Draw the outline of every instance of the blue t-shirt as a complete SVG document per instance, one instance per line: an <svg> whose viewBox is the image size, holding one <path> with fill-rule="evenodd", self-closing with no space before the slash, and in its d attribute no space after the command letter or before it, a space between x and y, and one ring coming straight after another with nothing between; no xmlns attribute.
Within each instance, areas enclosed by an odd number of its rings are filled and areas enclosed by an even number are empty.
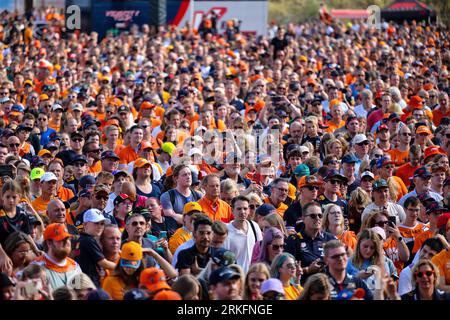
<svg viewBox="0 0 450 320"><path fill-rule="evenodd" d="M49 142L49 137L52 133L56 132L55 130L51 128L47 128L47 130L46 131L41 133L41 136L40 143L43 147L44 146Z"/></svg>
<svg viewBox="0 0 450 320"><path fill-rule="evenodd" d="M160 200L161 200L161 204L164 210L168 210L171 209L175 212L182 215L183 211L184 205L190 202L194 202L199 200L202 196L198 194L196 195L192 192L196 192L191 190L191 194L187 197L186 197L180 193L175 189L172 189L162 194ZM171 191L173 194L174 201L172 204L170 195Z"/></svg>

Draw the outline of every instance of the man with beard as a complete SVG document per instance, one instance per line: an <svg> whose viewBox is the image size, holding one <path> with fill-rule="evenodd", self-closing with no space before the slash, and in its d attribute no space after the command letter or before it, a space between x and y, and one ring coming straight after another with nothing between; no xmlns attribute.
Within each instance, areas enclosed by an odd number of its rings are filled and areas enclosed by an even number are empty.
<svg viewBox="0 0 450 320"><path fill-rule="evenodd" d="M66 226L63 224L57 223L53 223L48 225L44 232L44 237L46 252L42 255L36 258L33 263L40 265L45 270L47 279L48 279L50 287L53 290L62 286L66 286L71 278L78 274L82 273L80 266L73 259L69 258L71 251L71 244L70 240L71 236L68 232Z"/></svg>

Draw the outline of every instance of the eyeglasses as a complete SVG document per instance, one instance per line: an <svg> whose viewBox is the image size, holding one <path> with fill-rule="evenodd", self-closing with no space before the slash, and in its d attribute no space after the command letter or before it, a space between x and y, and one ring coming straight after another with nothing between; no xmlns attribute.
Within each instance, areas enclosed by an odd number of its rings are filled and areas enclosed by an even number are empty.
<svg viewBox="0 0 450 320"><path fill-rule="evenodd" d="M97 195L94 197L98 200L103 200L107 201L109 198L108 196Z"/></svg>
<svg viewBox="0 0 450 320"><path fill-rule="evenodd" d="M145 226L146 222L142 221L134 221L130 224L134 227L137 227L138 225L141 226Z"/></svg>
<svg viewBox="0 0 450 320"><path fill-rule="evenodd" d="M359 143L356 145L361 146L365 146L369 145L369 142L367 141Z"/></svg>
<svg viewBox="0 0 450 320"><path fill-rule="evenodd" d="M74 163L74 166L77 167L82 167L86 165L84 162L77 162L79 163Z"/></svg>
<svg viewBox="0 0 450 320"><path fill-rule="evenodd" d="M13 143L9 144L10 149L11 148L16 147L16 148L20 146L20 144L18 143Z"/></svg>
<svg viewBox="0 0 450 320"><path fill-rule="evenodd" d="M317 186L306 186L306 188L310 191L319 190L319 187Z"/></svg>
<svg viewBox="0 0 450 320"><path fill-rule="evenodd" d="M342 254L337 254L330 257L332 260L337 260L345 258L346 254L347 253L340 253Z"/></svg>
<svg viewBox="0 0 450 320"><path fill-rule="evenodd" d="M428 271L422 272L418 271L420 272L416 272L416 276L419 278L423 278L426 274L427 277L430 277L435 274L434 271Z"/></svg>
<svg viewBox="0 0 450 320"><path fill-rule="evenodd" d="M285 266L285 267L289 269L296 269L296 265L292 263L290 263Z"/></svg>
<svg viewBox="0 0 450 320"><path fill-rule="evenodd" d="M381 158L383 155L381 154L374 154L374 158L377 159Z"/></svg>
<svg viewBox="0 0 450 320"><path fill-rule="evenodd" d="M7 92L0 92L0 95L7 95L9 93Z"/></svg>
<svg viewBox="0 0 450 320"><path fill-rule="evenodd" d="M259 206L259 205L250 204L249 207L251 210L255 210L260 207Z"/></svg>
<svg viewBox="0 0 450 320"><path fill-rule="evenodd" d="M335 185L333 184L338 184L339 185L343 183L339 180L330 180L329 183Z"/></svg>
<svg viewBox="0 0 450 320"><path fill-rule="evenodd" d="M322 219L323 217L323 215L321 214L311 214L309 215L305 215L305 217L312 217L310 218L314 220L317 219Z"/></svg>
<svg viewBox="0 0 450 320"><path fill-rule="evenodd" d="M403 132L402 135L405 136L412 136L412 134L407 132Z"/></svg>
<svg viewBox="0 0 450 320"><path fill-rule="evenodd" d="M284 245L277 245L271 244L272 249L275 250L280 250L284 249Z"/></svg>
<svg viewBox="0 0 450 320"><path fill-rule="evenodd" d="M390 222L386 220L387 221L383 221L375 222L375 226L376 225L382 228Z"/></svg>

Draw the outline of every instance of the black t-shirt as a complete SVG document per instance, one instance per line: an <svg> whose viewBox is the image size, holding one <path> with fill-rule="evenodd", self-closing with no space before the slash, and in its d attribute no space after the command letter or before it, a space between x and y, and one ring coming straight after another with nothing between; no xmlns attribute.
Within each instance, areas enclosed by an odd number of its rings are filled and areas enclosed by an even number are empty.
<svg viewBox="0 0 450 320"><path fill-rule="evenodd" d="M341 207L344 217L348 217L348 206L347 201L339 197L338 197L337 201L333 202L328 199L324 194L322 194L318 196L318 201L322 207L322 209L325 205L330 204L335 204Z"/></svg>
<svg viewBox="0 0 450 320"><path fill-rule="evenodd" d="M175 232L180 227L174 218L170 217L163 217L163 222L161 223L156 223L156 222L152 220L151 223L151 232L153 236L159 237L160 231L167 231L167 239L169 239Z"/></svg>
<svg viewBox="0 0 450 320"><path fill-rule="evenodd" d="M94 237L85 233L81 233L79 241L79 246L78 255L74 257L76 262L80 265L81 270L90 277L94 284L98 287L100 287L100 281L101 277L105 275L103 268L99 267L97 263L105 258L102 250L99 244Z"/></svg>
<svg viewBox="0 0 450 320"><path fill-rule="evenodd" d="M301 205L299 201L295 201L295 202L291 204L285 212L283 216L284 221L286 222L286 226L291 227L295 227L297 223L297 221L302 215L302 209Z"/></svg>
<svg viewBox="0 0 450 320"><path fill-rule="evenodd" d="M187 249L183 250L179 252L177 261L176 265L176 269L180 270L183 269L190 269L192 264L194 263L194 258L197 257L197 263L200 268L205 268L208 262L211 257L211 249L205 254L200 253L197 249L195 243L193 246Z"/></svg>
<svg viewBox="0 0 450 320"><path fill-rule="evenodd" d="M283 39L278 39L280 38L276 37L271 40L271 45L275 46L274 47L274 60L276 57L277 52L285 49L288 45L288 41L285 36Z"/></svg>
<svg viewBox="0 0 450 320"><path fill-rule="evenodd" d="M16 207L16 214L14 218L9 218L2 207L0 210L0 244L3 246L6 239L10 234L19 231L23 232L30 235L31 228L30 224L29 217L25 211L19 207Z"/></svg>

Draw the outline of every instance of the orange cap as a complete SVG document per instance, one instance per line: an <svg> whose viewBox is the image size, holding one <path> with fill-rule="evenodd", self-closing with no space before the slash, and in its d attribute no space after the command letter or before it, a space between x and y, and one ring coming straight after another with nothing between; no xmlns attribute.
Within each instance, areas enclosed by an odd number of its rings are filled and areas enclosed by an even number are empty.
<svg viewBox="0 0 450 320"><path fill-rule="evenodd" d="M156 107L157 106L153 104L148 101L143 101L140 107L141 112L143 110L151 109Z"/></svg>
<svg viewBox="0 0 450 320"><path fill-rule="evenodd" d="M311 175L303 176L298 180L298 189L300 189L306 186L319 186L322 184L318 179L316 176Z"/></svg>
<svg viewBox="0 0 450 320"><path fill-rule="evenodd" d="M417 130L416 129L416 134L427 133L429 135L431 135L432 134L430 130L427 126L419 126Z"/></svg>
<svg viewBox="0 0 450 320"><path fill-rule="evenodd" d="M141 168L147 165L150 165L150 162L147 160L143 158L139 158L135 161L134 166L134 168Z"/></svg>
<svg viewBox="0 0 450 320"><path fill-rule="evenodd" d="M47 94L42 94L39 96L39 100L41 101L45 101L50 99L49 98Z"/></svg>
<svg viewBox="0 0 450 320"><path fill-rule="evenodd" d="M431 156L438 155L436 154L441 154L446 155L446 152L439 146L428 146L424 151L424 160Z"/></svg>
<svg viewBox="0 0 450 320"><path fill-rule="evenodd" d="M45 149L41 149L38 153L38 154L39 157L43 157L44 155L48 155L52 156L51 152L49 150Z"/></svg>
<svg viewBox="0 0 450 320"><path fill-rule="evenodd" d="M181 296L176 292L172 290L163 290L159 292L154 296L153 300L182 300Z"/></svg>
<svg viewBox="0 0 450 320"><path fill-rule="evenodd" d="M423 99L419 96L416 95L411 97L408 104L409 104L409 106L415 109L419 109L423 108Z"/></svg>
<svg viewBox="0 0 450 320"><path fill-rule="evenodd" d="M49 239L57 241L60 241L68 237L72 237L72 235L68 233L68 232L67 228L65 224L57 223L53 223L49 225L45 228L44 235L44 240L49 240Z"/></svg>
<svg viewBox="0 0 450 320"><path fill-rule="evenodd" d="M164 273L161 269L154 267L150 268L147 268L142 271L140 275L140 285L142 285L146 287L150 292L153 292L164 289L171 289L171 287L167 284L166 279L166 277Z"/></svg>

